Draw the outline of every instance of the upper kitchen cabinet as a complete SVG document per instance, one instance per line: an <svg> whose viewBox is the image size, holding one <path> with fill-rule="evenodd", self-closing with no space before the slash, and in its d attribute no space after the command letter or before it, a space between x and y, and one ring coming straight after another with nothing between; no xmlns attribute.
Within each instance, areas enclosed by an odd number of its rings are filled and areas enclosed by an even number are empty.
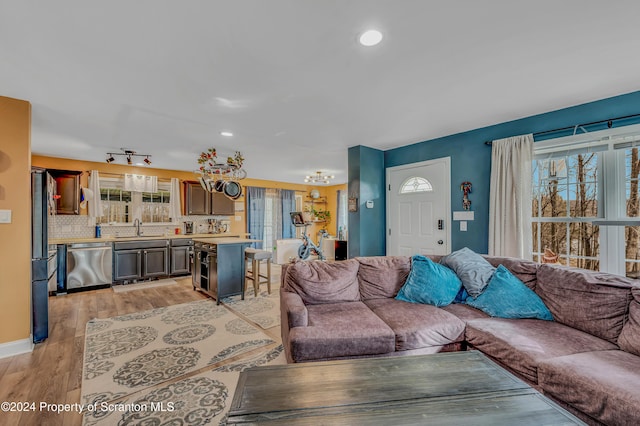
<svg viewBox="0 0 640 426"><path fill-rule="evenodd" d="M215 215L235 215L235 210L234 201L222 193L214 192L211 195L211 213Z"/></svg>
<svg viewBox="0 0 640 426"><path fill-rule="evenodd" d="M211 211L211 194L203 189L199 182L186 181L184 182L185 198L185 215L209 215Z"/></svg>
<svg viewBox="0 0 640 426"><path fill-rule="evenodd" d="M234 215L234 201L225 196L223 193L215 192L211 193L207 191L196 181L184 181L185 199L185 215Z"/></svg>
<svg viewBox="0 0 640 426"><path fill-rule="evenodd" d="M79 208L80 200L80 179L81 171L73 171L49 169L48 171L56 183L56 191L54 195L56 202L56 214L65 215L76 215L80 214Z"/></svg>

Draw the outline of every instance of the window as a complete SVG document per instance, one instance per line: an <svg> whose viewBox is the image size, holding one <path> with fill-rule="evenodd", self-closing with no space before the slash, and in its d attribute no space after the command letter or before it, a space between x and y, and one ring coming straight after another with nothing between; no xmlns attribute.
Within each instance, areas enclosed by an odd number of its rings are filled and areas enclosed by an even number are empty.
<svg viewBox="0 0 640 426"><path fill-rule="evenodd" d="M346 190L338 190L337 193L337 228L338 233L337 237L340 239L345 239L347 234L348 214L348 198Z"/></svg>
<svg viewBox="0 0 640 426"><path fill-rule="evenodd" d="M628 126L624 128L613 129L541 142L534 144L535 154L532 170L532 217L533 257L535 261L556 263L594 270L599 270L635 278L640 277L640 156L638 150L640 146L640 126Z"/></svg>
<svg viewBox="0 0 640 426"><path fill-rule="evenodd" d="M172 221L169 216L170 208L170 191L168 182L162 182L158 183L158 191L154 193L126 191L122 189L123 185L122 179L118 179L100 178L100 194L102 202L103 213L101 217L97 219L97 223L133 223L137 217L143 223L168 223Z"/></svg>
<svg viewBox="0 0 640 426"><path fill-rule="evenodd" d="M534 260L549 261L549 257L558 256L557 260L561 263L586 269L599 270L598 252L599 248L598 237L599 227L592 223L593 218L598 218L598 201L599 157L597 152L585 152L556 154L550 158L533 160L533 198L532 202L533 248ZM547 257L543 259L545 252Z"/></svg>
<svg viewBox="0 0 640 426"><path fill-rule="evenodd" d="M433 189L431 183L427 179L420 177L411 177L404 182L400 187L399 193L403 194L432 191Z"/></svg>
<svg viewBox="0 0 640 426"><path fill-rule="evenodd" d="M624 148L625 191L625 214L627 218L636 218L640 216L640 200L639 181L640 169L639 148L635 146ZM640 226L631 226L627 225L624 229L625 243L625 268L626 276L631 277L636 279L640 278Z"/></svg>

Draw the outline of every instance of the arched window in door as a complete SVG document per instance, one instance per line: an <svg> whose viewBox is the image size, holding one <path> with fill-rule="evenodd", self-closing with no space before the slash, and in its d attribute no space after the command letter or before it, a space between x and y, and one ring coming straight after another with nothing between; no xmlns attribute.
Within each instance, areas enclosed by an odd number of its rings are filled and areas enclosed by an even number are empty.
<svg viewBox="0 0 640 426"><path fill-rule="evenodd" d="M428 192L433 190L432 184L426 179L421 177L411 177L406 179L400 187L399 194L408 194L422 192Z"/></svg>

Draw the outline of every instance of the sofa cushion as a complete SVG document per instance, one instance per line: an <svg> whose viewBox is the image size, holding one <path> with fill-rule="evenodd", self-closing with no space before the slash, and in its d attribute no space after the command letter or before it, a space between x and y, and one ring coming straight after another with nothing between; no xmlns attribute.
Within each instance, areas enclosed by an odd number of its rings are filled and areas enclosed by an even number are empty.
<svg viewBox="0 0 640 426"><path fill-rule="evenodd" d="M435 263L428 258L420 255L416 255L412 257L411 266L411 270L406 281L398 293L396 299L407 302L414 303L428 304L436 306L445 306L451 304L462 286L461 281L453 271L445 266Z"/></svg>
<svg viewBox="0 0 640 426"><path fill-rule="evenodd" d="M499 265L497 268L484 292L475 299L471 297L467 298L465 303L479 309L493 317L508 318L535 318L545 320L554 320L548 309L538 295L528 288L516 277L509 272L503 265Z"/></svg>
<svg viewBox="0 0 640 426"><path fill-rule="evenodd" d="M636 425L640 423L640 370L640 358L623 351L613 350L611 351L595 351L564 356L543 361L538 366L539 383L545 393L563 401L603 423L611 425Z"/></svg>
<svg viewBox="0 0 640 426"><path fill-rule="evenodd" d="M309 326L292 328L289 335L291 356L294 361L298 362L303 361L342 357L383 354L395 351L395 335L392 329L361 302L346 302L329 304L307 305Z"/></svg>
<svg viewBox="0 0 640 426"><path fill-rule="evenodd" d="M406 280L411 268L411 261L410 257L404 256L373 256L371 257L359 257L355 259L359 262L358 278L361 298L364 300L378 298L394 298Z"/></svg>
<svg viewBox="0 0 640 426"><path fill-rule="evenodd" d="M618 344L623 350L634 354L640 356L640 287L636 287L632 289L632 295L633 299L630 304L629 309L629 314L627 322L624 325L618 340Z"/></svg>
<svg viewBox="0 0 640 426"><path fill-rule="evenodd" d="M470 296L477 297L484 290L495 270L493 266L480 255L465 247L441 258L440 263L452 269L458 276Z"/></svg>
<svg viewBox="0 0 640 426"><path fill-rule="evenodd" d="M487 314L477 309L465 304L452 304L442 308L440 308L454 315L465 323L471 320L475 319L486 318L490 318Z"/></svg>
<svg viewBox="0 0 640 426"><path fill-rule="evenodd" d="M532 382L537 382L537 366L541 361L560 356L589 351L617 349L615 345L607 341L556 322L552 322L534 319L517 319L486 318L467 321L466 334L467 342L491 357L506 365Z"/></svg>
<svg viewBox="0 0 640 426"><path fill-rule="evenodd" d="M602 338L611 342L616 343L626 317L631 297L631 289L633 281L616 275L580 269L547 264L542 264L538 269L538 277L536 291L549 309L556 321Z"/></svg>
<svg viewBox="0 0 640 426"><path fill-rule="evenodd" d="M305 304L314 304L359 301L360 297L357 275L359 263L354 259L337 262L307 261L298 261L288 266L284 280L284 289L298 293Z"/></svg>
<svg viewBox="0 0 640 426"><path fill-rule="evenodd" d="M363 302L395 332L395 349L399 351L422 348L432 346L439 346L462 341L464 336L465 323L450 313L431 305L415 304L393 299L373 299Z"/></svg>
<svg viewBox="0 0 640 426"><path fill-rule="evenodd" d="M527 286L530 290L535 290L537 281L537 271L540 264L528 260L508 257L483 256L492 266L497 267L501 265L505 266L509 271Z"/></svg>

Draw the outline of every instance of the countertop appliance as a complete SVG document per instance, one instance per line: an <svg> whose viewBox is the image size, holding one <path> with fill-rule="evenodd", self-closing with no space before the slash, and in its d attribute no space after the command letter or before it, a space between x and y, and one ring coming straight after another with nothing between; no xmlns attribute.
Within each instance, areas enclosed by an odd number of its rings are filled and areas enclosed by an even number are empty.
<svg viewBox="0 0 640 426"><path fill-rule="evenodd" d="M40 343L48 337L49 328L48 321L48 308L49 282L56 279L57 262L56 257L56 247L48 245L48 216L56 210L53 197L55 189L55 182L45 169L33 168L31 172L32 221L31 238L31 284L32 292L32 335L34 343Z"/></svg>
<svg viewBox="0 0 640 426"><path fill-rule="evenodd" d="M112 281L112 245L108 242L99 242L97 243L75 243L67 245L66 256L66 264L67 290L87 287L105 285L111 285Z"/></svg>
<svg viewBox="0 0 640 426"><path fill-rule="evenodd" d="M193 234L194 230L194 223L191 221L186 221L184 222L185 228L185 234Z"/></svg>

